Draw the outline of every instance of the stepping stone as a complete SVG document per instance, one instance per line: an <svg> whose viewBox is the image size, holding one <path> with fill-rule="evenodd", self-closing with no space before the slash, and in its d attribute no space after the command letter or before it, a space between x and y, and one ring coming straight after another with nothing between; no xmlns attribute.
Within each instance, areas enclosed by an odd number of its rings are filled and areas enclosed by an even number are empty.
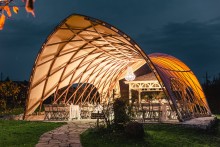
<svg viewBox="0 0 220 147"><path fill-rule="evenodd" d="M71 144L74 143L76 143L80 144L80 139L71 139L67 141Z"/></svg>
<svg viewBox="0 0 220 147"><path fill-rule="evenodd" d="M77 144L73 143L74 144L70 144L70 147L82 147L81 144Z"/></svg>
<svg viewBox="0 0 220 147"><path fill-rule="evenodd" d="M52 134L45 134L41 135L41 138L51 138L52 136Z"/></svg>
<svg viewBox="0 0 220 147"><path fill-rule="evenodd" d="M61 140L66 140L68 137L68 135L64 134L54 134L52 138L54 139Z"/></svg>
<svg viewBox="0 0 220 147"><path fill-rule="evenodd" d="M69 147L69 144L67 143L61 143L60 142L59 147Z"/></svg>
<svg viewBox="0 0 220 147"><path fill-rule="evenodd" d="M50 147L48 144L44 143L40 143L36 144L36 147Z"/></svg>
<svg viewBox="0 0 220 147"><path fill-rule="evenodd" d="M62 126L56 129L43 134L40 138L38 142L39 143L35 145L38 147L59 147L82 147L81 143L80 142L80 134L86 130L87 129L91 127L91 124L95 125L93 124L95 123L88 123L86 124L82 121L78 121L74 122L68 122L68 124Z"/></svg>
<svg viewBox="0 0 220 147"><path fill-rule="evenodd" d="M51 139L49 142L49 144L57 144L61 143L59 140L55 139Z"/></svg>

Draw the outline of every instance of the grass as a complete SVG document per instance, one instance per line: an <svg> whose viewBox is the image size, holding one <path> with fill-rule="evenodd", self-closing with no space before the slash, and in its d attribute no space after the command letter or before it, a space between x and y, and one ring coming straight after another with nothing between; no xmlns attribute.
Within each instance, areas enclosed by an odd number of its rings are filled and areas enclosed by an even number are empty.
<svg viewBox="0 0 220 147"><path fill-rule="evenodd" d="M100 147L104 146L109 147L127 147L144 146L157 147L161 146L166 147L189 146L203 147L208 146L219 147L220 145L220 124L219 119L218 123L215 127L215 132L208 132L196 129L190 128L184 128L183 126L166 124L147 124L143 127L145 127L145 138L141 140L134 140L136 139L131 140L127 138L126 137L123 133L98 133L92 129L88 130L81 135L81 141L83 146L86 147L94 147L92 146ZM220 114L218 117L219 118Z"/></svg>
<svg viewBox="0 0 220 147"><path fill-rule="evenodd" d="M1 120L0 121L0 147L6 147L14 146L18 147L23 146L31 146L31 147L36 145L38 141L40 136L45 132L49 131L60 126L64 124L65 123L57 123L41 122L19 121Z"/></svg>
<svg viewBox="0 0 220 147"><path fill-rule="evenodd" d="M215 115L220 121L220 114L215 114Z"/></svg>
<svg viewBox="0 0 220 147"><path fill-rule="evenodd" d="M124 146L129 147L141 146L145 145L145 141L143 140L137 140L127 139L123 133L108 133L103 131L99 132L97 132L92 129L89 129L82 134L81 135L81 142L83 146L84 147L126 147Z"/></svg>
<svg viewBox="0 0 220 147"><path fill-rule="evenodd" d="M189 128L185 128L181 126L164 124L159 125L157 124L154 124L150 125L146 125L145 128L146 132L148 133L150 137L145 139L149 141L149 145L152 146L198 146L209 146L218 147L220 143L220 129L219 125L215 127L217 127L217 132L215 132L209 133L201 130Z"/></svg>

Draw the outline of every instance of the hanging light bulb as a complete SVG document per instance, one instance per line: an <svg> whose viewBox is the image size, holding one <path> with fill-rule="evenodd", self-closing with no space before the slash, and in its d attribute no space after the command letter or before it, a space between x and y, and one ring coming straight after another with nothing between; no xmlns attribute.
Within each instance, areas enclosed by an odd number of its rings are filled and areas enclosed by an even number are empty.
<svg viewBox="0 0 220 147"><path fill-rule="evenodd" d="M125 75L125 79L128 81L133 81L135 78L136 77L133 72L132 67L128 66L127 70L127 74Z"/></svg>

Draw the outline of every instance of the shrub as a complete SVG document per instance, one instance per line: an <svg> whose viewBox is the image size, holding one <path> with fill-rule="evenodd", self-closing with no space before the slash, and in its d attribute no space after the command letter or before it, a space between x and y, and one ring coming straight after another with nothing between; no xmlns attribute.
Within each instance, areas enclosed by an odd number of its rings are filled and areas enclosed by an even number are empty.
<svg viewBox="0 0 220 147"><path fill-rule="evenodd" d="M124 124L128 122L129 121L129 117L126 112L126 104L125 100L121 99L116 99L113 105L114 113L114 121L115 125L122 124Z"/></svg>
<svg viewBox="0 0 220 147"><path fill-rule="evenodd" d="M109 131L104 125L100 125L93 128L90 128L90 130L91 132L99 134L99 135L108 133Z"/></svg>
<svg viewBox="0 0 220 147"><path fill-rule="evenodd" d="M136 122L129 122L125 127L125 133L129 138L133 138L137 139L137 138L141 139L143 138L145 134L143 124Z"/></svg>

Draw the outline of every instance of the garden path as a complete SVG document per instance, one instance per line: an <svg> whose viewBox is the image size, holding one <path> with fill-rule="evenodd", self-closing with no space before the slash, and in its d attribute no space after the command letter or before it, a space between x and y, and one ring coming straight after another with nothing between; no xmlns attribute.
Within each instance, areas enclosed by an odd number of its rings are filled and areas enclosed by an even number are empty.
<svg viewBox="0 0 220 147"><path fill-rule="evenodd" d="M95 122L90 120L74 120L76 121L68 122L67 124L53 130L45 133L42 135L41 136L38 142L38 144L36 144L36 147L82 147L81 143L80 142L80 134L86 130L91 127L95 124Z"/></svg>

